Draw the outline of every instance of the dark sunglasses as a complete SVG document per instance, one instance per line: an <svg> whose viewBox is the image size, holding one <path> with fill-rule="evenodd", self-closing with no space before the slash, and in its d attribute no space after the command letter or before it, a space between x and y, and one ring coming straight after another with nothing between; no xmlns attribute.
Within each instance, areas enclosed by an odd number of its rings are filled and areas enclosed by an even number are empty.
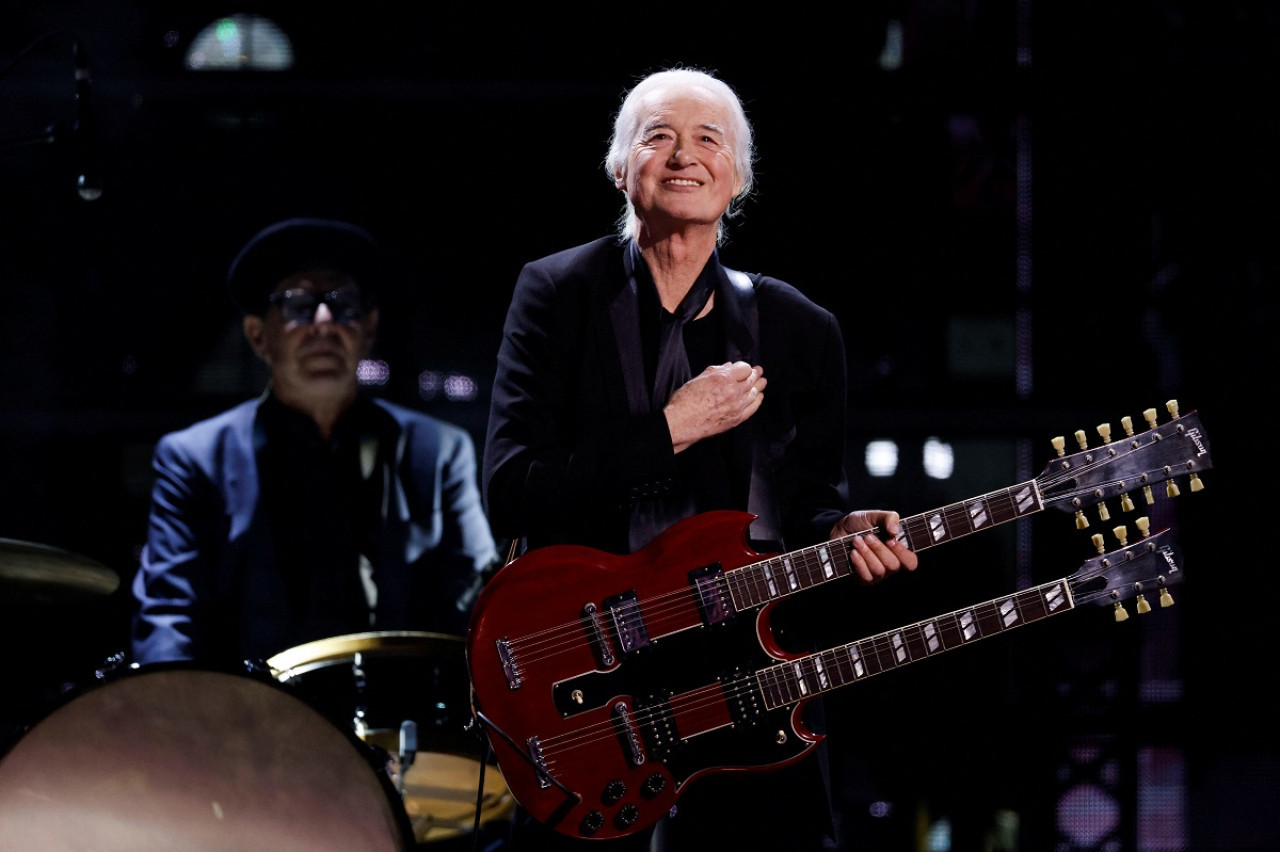
<svg viewBox="0 0 1280 852"><path fill-rule="evenodd" d="M288 323L313 323L319 305L323 303L327 306L335 321L342 324L351 324L359 321L365 317L367 313L360 290L350 287L345 287L340 289L319 293L301 289L291 289L272 293L268 298L269 305L280 308L282 318Z"/></svg>

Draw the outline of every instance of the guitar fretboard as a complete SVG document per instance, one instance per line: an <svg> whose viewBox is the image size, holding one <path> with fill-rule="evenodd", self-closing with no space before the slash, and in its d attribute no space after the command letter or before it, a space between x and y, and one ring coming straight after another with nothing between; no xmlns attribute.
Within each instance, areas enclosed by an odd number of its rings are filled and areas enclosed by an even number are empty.
<svg viewBox="0 0 1280 852"><path fill-rule="evenodd" d="M850 557L853 541L858 535L875 534L868 530L777 556L727 572L725 580L736 609L743 611L850 574L852 570ZM900 539L916 552L1040 511L1044 506L1036 479L1017 485L902 519Z"/></svg>
<svg viewBox="0 0 1280 852"><path fill-rule="evenodd" d="M768 710L776 709L866 678L1069 610L1076 606L1066 580L1059 580L1002 598L766 668L757 672L758 684Z"/></svg>

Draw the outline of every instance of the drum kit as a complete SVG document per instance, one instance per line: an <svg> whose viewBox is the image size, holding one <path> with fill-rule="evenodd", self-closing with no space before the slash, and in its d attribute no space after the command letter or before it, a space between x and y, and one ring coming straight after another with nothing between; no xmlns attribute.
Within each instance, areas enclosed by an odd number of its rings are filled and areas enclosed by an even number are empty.
<svg viewBox="0 0 1280 852"><path fill-rule="evenodd" d="M28 721L0 749L0 850L260 850L455 850L478 848L479 833L508 819L516 804L471 722L470 691L462 637L410 630L339 635L287 649L264 661L246 661L243 670L223 671L181 664L125 665L119 653ZM43 545L0 538L0 603L28 610L91 601L115 594L120 582L117 572L92 560Z"/></svg>

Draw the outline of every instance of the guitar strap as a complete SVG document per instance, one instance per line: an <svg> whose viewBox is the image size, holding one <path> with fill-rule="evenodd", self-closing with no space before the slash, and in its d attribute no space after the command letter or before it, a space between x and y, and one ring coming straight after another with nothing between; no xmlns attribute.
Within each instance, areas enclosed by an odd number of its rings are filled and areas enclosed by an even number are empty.
<svg viewBox="0 0 1280 852"><path fill-rule="evenodd" d="M747 510L757 516L751 525L751 538L756 541L772 543L782 550L783 544L779 510L766 477L768 467L767 450L767 439L762 420L751 420L750 445L751 462ZM759 314L753 281L749 275L740 271L722 267L732 284L741 318L751 339L759 347Z"/></svg>

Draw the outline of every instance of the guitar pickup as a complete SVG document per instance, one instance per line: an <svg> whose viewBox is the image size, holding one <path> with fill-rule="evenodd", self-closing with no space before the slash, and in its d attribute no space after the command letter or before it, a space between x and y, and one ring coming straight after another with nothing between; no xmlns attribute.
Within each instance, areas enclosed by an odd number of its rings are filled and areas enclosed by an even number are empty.
<svg viewBox="0 0 1280 852"><path fill-rule="evenodd" d="M720 563L714 563L692 571L689 576L695 589L700 616L707 627L730 621L736 613L732 603L724 576L723 568Z"/></svg>
<svg viewBox="0 0 1280 852"><path fill-rule="evenodd" d="M651 641L634 591L629 591L603 600L604 607L609 616L619 647L624 654L634 652L649 645Z"/></svg>
<svg viewBox="0 0 1280 852"><path fill-rule="evenodd" d="M645 721L639 726L645 744L655 760L665 763L682 743L676 726L674 713L669 699L656 696L642 703L637 701L637 716Z"/></svg>

